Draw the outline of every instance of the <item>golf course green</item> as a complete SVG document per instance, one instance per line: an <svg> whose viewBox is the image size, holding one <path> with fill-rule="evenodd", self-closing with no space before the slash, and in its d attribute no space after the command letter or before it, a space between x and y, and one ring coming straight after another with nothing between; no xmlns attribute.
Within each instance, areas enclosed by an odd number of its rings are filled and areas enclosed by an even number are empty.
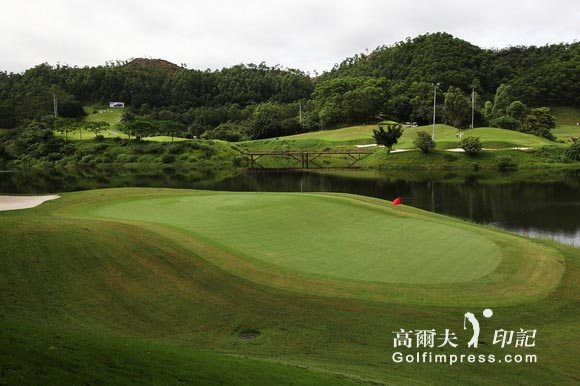
<svg viewBox="0 0 580 386"><path fill-rule="evenodd" d="M378 199L345 194L315 193L254 193L128 188L66 193L33 209L0 212L0 384L75 384L332 385L367 384L387 385L456 384L490 385L499 384L575 384L578 349L570 334L576 331L580 313L577 290L580 279L579 249L546 241L534 240ZM492 307L495 316L481 325L487 330L478 353L500 355L505 353L490 341L489 328L538 329L535 364L396 364L391 361L393 332L402 329L451 329L462 335L463 313ZM440 353L464 353L445 346L434 350Z"/></svg>
<svg viewBox="0 0 580 386"><path fill-rule="evenodd" d="M479 235L474 231L407 216L367 205L352 198L307 194L200 193L177 198L155 198L116 203L100 207L92 213L103 217L153 222L182 229L196 237L208 240L238 255L301 272L346 279L395 283L448 283L470 281L493 271L501 260L501 249L491 240Z"/></svg>

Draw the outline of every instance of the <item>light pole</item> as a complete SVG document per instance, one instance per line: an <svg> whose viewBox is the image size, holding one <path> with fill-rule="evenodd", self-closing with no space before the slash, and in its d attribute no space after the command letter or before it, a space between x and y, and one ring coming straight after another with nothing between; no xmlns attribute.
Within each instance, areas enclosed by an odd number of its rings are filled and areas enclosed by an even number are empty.
<svg viewBox="0 0 580 386"><path fill-rule="evenodd" d="M53 103L54 117L57 118L58 118L58 102L57 97L55 93L53 93Z"/></svg>
<svg viewBox="0 0 580 386"><path fill-rule="evenodd" d="M433 122L432 135L432 139L435 140L435 131L436 113L436 103L437 87L441 84L439 83L433 83L434 89L434 95L433 114Z"/></svg>
<svg viewBox="0 0 580 386"><path fill-rule="evenodd" d="M471 127L473 130L474 126L474 114L475 96L475 89L473 86L472 91L472 118Z"/></svg>

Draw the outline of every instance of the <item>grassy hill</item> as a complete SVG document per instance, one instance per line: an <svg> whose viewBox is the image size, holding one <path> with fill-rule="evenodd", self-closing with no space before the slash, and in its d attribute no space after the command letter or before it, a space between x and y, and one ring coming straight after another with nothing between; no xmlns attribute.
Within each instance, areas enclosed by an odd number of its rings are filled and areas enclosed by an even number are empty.
<svg viewBox="0 0 580 386"><path fill-rule="evenodd" d="M283 137L279 139L287 141L293 141L299 149L302 145L297 141L309 140L311 147L317 140L319 145L328 146L349 146L374 143L373 130L378 128L378 125L363 125L331 130L326 130ZM481 127L479 128L463 130L465 136L476 136L480 137L486 148L535 147L558 145L556 143L528 134L495 128ZM551 112L557 117L557 127L553 132L557 138L566 141L572 136L580 136L580 126L575 125L580 121L580 109L572 107L554 107ZM452 148L457 147L459 140L456 135L458 131L453 127L447 125L437 124L435 130L437 144L439 149ZM412 143L417 131L422 130L431 133L434 128L430 125L414 128L404 128L404 133L398 144L394 148L405 149L414 147ZM255 142L248 146L256 147L268 147L267 144L271 144L273 140L252 141Z"/></svg>
<svg viewBox="0 0 580 386"><path fill-rule="evenodd" d="M518 236L375 199L339 194L257 194L148 189L113 189L70 193L34 209L0 213L0 257L0 384L183 384L298 385L395 384L414 385L575 384L578 347L574 338L580 313L576 289L580 282L579 249ZM462 329L464 312L476 312L483 322L478 354L535 353L539 359L536 364L395 364L392 360L394 331L424 329L456 331L461 348L433 348L434 353L466 354L469 334ZM501 348L491 343L494 329L538 329L535 348ZM494 317L483 320L480 310L493 307Z"/></svg>
<svg viewBox="0 0 580 386"><path fill-rule="evenodd" d="M122 116L125 112L125 108L98 108L87 106L83 107L87 115L84 119L88 122L95 122L97 121L109 123L110 127L109 129L98 133L106 138L114 138L116 137L125 139L129 136L119 129ZM76 130L71 132L67 133L66 137L70 140L81 140L94 139L96 134L90 132L77 130ZM158 142L168 142L183 141L188 140L184 138L164 136L154 136L152 137L146 137L142 140ZM64 134L56 132L55 134L64 138Z"/></svg>
<svg viewBox="0 0 580 386"><path fill-rule="evenodd" d="M554 135L560 140L569 141L573 137L580 137L580 126L577 124L580 123L580 108L568 107L555 107L551 109L557 120L557 127L553 131Z"/></svg>
<svg viewBox="0 0 580 386"><path fill-rule="evenodd" d="M463 130L464 136L476 136L480 137L486 148L534 147L545 146L553 146L557 143L528 134L496 128L483 127L479 128ZM377 129L378 125L369 125L365 126L358 126L339 129L306 133L292 136L283 137L280 139L289 140L312 140L325 141L334 146L341 145L374 144L373 129ZM437 124L435 127L435 135L438 148L454 148L458 146L457 129L447 125ZM404 128L403 135L398 143L394 148L406 149L414 147L413 142L417 131L426 131L432 134L432 126L422 126L415 128Z"/></svg>

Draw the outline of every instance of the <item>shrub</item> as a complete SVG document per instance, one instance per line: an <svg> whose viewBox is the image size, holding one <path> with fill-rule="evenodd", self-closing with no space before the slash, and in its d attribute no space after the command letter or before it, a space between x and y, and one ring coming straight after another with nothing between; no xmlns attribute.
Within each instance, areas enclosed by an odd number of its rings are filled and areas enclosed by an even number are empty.
<svg viewBox="0 0 580 386"><path fill-rule="evenodd" d="M96 142L100 142L104 141L105 137L103 135L97 134L99 135L96 135L94 139Z"/></svg>
<svg viewBox="0 0 580 386"><path fill-rule="evenodd" d="M473 155L481 151L482 149L482 144L480 140L480 137L476 137L470 136L462 139L459 146L464 149L465 152L469 155Z"/></svg>
<svg viewBox="0 0 580 386"><path fill-rule="evenodd" d="M424 131L418 131L416 134L417 136L413 143L416 146L424 153L426 154L431 152L435 147L436 146L435 142L430 134Z"/></svg>
<svg viewBox="0 0 580 386"><path fill-rule="evenodd" d="M517 163L509 156L499 156L496 161L496 165L499 170L503 170L516 169L517 167Z"/></svg>
<svg viewBox="0 0 580 386"><path fill-rule="evenodd" d="M453 162L457 160L458 158L458 157L452 154L444 154L444 156L443 156L446 161Z"/></svg>

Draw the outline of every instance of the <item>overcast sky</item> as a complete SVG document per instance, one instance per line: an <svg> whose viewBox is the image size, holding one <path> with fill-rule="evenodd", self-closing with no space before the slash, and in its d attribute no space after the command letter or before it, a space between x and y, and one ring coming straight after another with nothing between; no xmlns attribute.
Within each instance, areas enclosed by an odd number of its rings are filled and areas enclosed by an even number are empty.
<svg viewBox="0 0 580 386"><path fill-rule="evenodd" d="M43 62L82 66L103 64L107 61L141 57L166 59L177 64L186 63L188 68L217 69L241 63L260 63L323 72L349 56L429 32L444 31L482 47L495 48L517 45L543 45L548 43L571 42L580 38L580 0L475 0L360 0L354 1L332 0L209 0L205 1L161 0L102 0L94 1L64 0L1 0L0 5L0 71L19 72Z"/></svg>

